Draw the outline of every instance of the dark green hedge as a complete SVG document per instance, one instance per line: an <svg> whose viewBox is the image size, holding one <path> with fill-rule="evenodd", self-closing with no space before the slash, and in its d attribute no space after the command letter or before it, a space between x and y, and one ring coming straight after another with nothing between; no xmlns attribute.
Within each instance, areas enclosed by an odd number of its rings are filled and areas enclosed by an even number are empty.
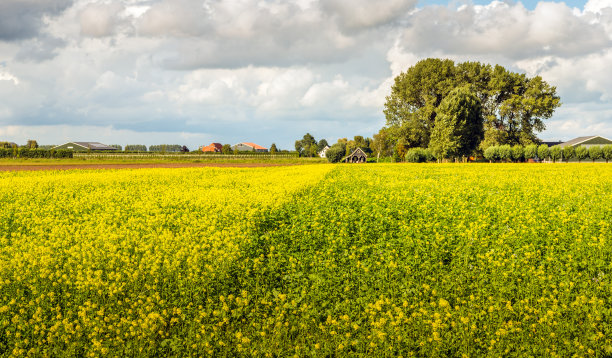
<svg viewBox="0 0 612 358"><path fill-rule="evenodd" d="M0 148L0 158L73 158L73 152L69 150L56 150L36 149L32 149L23 147L21 148Z"/></svg>

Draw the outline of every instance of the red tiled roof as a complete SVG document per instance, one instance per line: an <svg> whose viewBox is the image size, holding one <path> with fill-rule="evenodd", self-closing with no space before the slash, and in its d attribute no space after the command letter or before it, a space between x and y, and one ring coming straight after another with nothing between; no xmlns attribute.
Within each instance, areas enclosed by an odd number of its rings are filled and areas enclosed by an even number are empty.
<svg viewBox="0 0 612 358"><path fill-rule="evenodd" d="M221 152L222 148L222 144L218 143L211 143L210 145L203 147L202 148L202 152Z"/></svg>
<svg viewBox="0 0 612 358"><path fill-rule="evenodd" d="M268 148L263 147L254 143L246 142L241 143L244 144L248 146L255 148L253 149L267 150Z"/></svg>

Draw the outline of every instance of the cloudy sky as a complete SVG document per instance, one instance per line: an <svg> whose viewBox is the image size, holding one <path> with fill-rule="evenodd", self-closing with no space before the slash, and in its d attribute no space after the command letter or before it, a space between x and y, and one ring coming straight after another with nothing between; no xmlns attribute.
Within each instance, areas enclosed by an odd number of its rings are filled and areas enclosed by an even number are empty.
<svg viewBox="0 0 612 358"><path fill-rule="evenodd" d="M568 1L564 2L461 0L290 0L0 0L0 139L24 144L30 137L42 144L58 144L72 140L98 141L110 144L185 144L192 148L215 141L225 143L252 141L268 147L273 141L286 150L306 132L329 141L356 135L371 136L385 123L382 108L394 77L423 58L436 57L496 63L530 76L539 75L557 88L563 103L540 136L544 139L570 139L579 135L599 134L612 138L612 0Z"/></svg>

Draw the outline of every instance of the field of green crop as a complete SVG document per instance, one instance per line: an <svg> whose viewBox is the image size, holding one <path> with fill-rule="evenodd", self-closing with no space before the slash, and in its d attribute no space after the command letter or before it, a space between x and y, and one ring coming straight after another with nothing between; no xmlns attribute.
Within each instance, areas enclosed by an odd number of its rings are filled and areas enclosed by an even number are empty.
<svg viewBox="0 0 612 358"><path fill-rule="evenodd" d="M612 164L528 164L370 164L366 165L321 165L246 169L202 168L0 173L0 356L399 356L612 356Z"/></svg>

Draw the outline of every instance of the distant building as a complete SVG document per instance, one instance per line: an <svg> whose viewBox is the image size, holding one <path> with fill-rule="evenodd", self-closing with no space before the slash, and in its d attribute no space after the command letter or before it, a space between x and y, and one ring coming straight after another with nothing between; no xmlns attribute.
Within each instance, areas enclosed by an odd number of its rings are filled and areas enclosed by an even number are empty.
<svg viewBox="0 0 612 358"><path fill-rule="evenodd" d="M331 147L328 146L326 146L319 152L319 156L322 158L326 158L326 154L327 150Z"/></svg>
<svg viewBox="0 0 612 358"><path fill-rule="evenodd" d="M222 152L222 144L218 143L212 143L209 145L201 148L202 152L213 152L218 153Z"/></svg>
<svg viewBox="0 0 612 358"><path fill-rule="evenodd" d="M63 150L84 151L116 151L117 149L113 147L97 142L70 142L51 148L56 150L65 149Z"/></svg>
<svg viewBox="0 0 612 358"><path fill-rule="evenodd" d="M245 151L264 152L268 152L268 148L258 145L254 143L246 142L236 144L231 148L238 151Z"/></svg>
<svg viewBox="0 0 612 358"><path fill-rule="evenodd" d="M576 147L581 146L588 148L593 146L597 146L612 145L612 140L601 136L586 136L582 137L579 137L563 143L558 144L561 148L568 146Z"/></svg>
<svg viewBox="0 0 612 358"><path fill-rule="evenodd" d="M352 153L344 158L343 161L347 163L365 163L367 159L367 156L365 152L360 148L356 148Z"/></svg>

